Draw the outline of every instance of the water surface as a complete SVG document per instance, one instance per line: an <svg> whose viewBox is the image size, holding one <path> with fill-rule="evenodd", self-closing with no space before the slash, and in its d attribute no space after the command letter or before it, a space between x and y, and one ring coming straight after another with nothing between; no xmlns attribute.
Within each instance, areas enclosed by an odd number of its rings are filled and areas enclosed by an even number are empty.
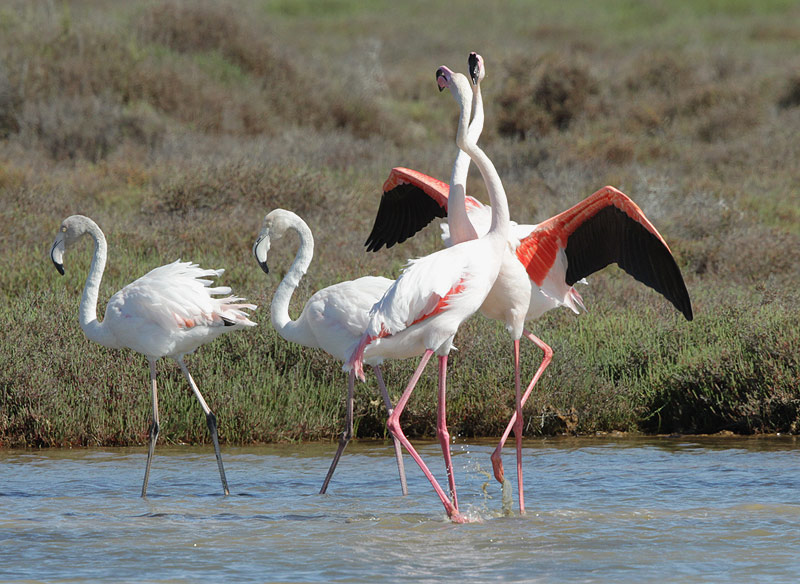
<svg viewBox="0 0 800 584"><path fill-rule="evenodd" d="M442 582L797 582L800 571L800 448L794 438L680 438L640 439L619 438L528 440L524 449L527 516L518 516L515 492L511 515L505 513L501 486L490 477L490 442L455 443L453 447L460 506L475 522L458 526L446 521L440 502L410 457L406 456L410 495L401 497L391 445L380 442L351 443L325 497L317 494L336 444L222 448L231 494L223 498L211 447L157 447L146 500L139 497L145 461L145 448L24 451L0 451L0 581L95 582ZM419 451L444 482L439 444L427 443ZM514 457L508 449L504 465L513 481Z"/></svg>

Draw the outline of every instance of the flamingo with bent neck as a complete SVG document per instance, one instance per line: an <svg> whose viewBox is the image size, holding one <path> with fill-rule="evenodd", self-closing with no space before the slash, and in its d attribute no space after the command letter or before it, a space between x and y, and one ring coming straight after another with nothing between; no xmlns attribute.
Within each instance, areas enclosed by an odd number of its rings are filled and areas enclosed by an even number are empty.
<svg viewBox="0 0 800 584"><path fill-rule="evenodd" d="M357 343L367 325L369 310L381 297L393 281L383 277L368 276L331 285L314 293L306 303L299 317L293 321L289 314L289 305L292 296L313 259L314 241L311 229L299 216L289 210L275 209L265 216L262 228L253 246L253 253L259 265L265 273L269 273L267 259L271 245L291 230L299 236L300 242L294 261L275 291L271 305L271 322L278 333L288 341L312 348L319 348L341 361L346 361L352 346ZM325 493L343 451L353 436L353 408L355 372L350 370L348 377L345 429L340 436L339 444L319 494ZM389 416L392 412L392 406L378 362L371 362ZM407 488L400 443L393 437L402 493L407 495Z"/></svg>
<svg viewBox="0 0 800 584"><path fill-rule="evenodd" d="M145 355L149 363L152 400L152 423L150 427L148 454L141 496L146 496L151 463L160 428L156 379L156 360L166 355L177 362L204 411L215 452L224 494L229 494L218 441L217 420L196 385L184 362L184 356L225 333L256 325L243 310L256 309L256 305L239 303L243 298L231 296L216 299L215 295L230 294L231 289L223 286L211 287L213 277L219 277L224 270L201 269L197 264L178 261L156 268L118 291L108 301L103 322L97 320L97 304L100 284L107 260L107 244L104 234L94 221L82 215L73 215L63 220L50 252L50 257L60 274L64 275L63 259L66 250L87 233L94 240L94 253L81 300L79 314L81 327L87 338L109 348L128 348Z"/></svg>

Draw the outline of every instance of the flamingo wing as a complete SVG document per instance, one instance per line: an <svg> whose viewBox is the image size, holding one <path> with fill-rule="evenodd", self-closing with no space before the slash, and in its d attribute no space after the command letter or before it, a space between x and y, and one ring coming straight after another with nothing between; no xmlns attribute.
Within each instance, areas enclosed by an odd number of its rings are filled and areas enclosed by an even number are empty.
<svg viewBox="0 0 800 584"><path fill-rule="evenodd" d="M679 268L667 244L637 205L622 192L611 186L606 186L571 208L534 227L530 234L522 239L516 250L517 256L525 266L530 278L548 294L554 289L565 290L581 279L614 262L634 278L663 295L688 321L693 319L691 302Z"/></svg>
<svg viewBox="0 0 800 584"><path fill-rule="evenodd" d="M383 186L383 194L372 230L365 243L368 251L378 251L384 244L388 249L397 243L401 243L418 232L436 218L443 218L447 216L449 189L448 184L418 171L401 167L394 167ZM484 232L488 230L492 209L471 196L466 196L465 203L471 220L475 211L488 218ZM443 239L449 240L449 230L443 225Z"/></svg>
<svg viewBox="0 0 800 584"><path fill-rule="evenodd" d="M467 248L463 248L465 253L453 253L456 248L447 248L433 254L409 261L400 276L370 311L370 324L366 331L373 337L395 334L444 310L455 294L465 294L465 284L474 279L469 272L469 254Z"/></svg>
<svg viewBox="0 0 800 584"><path fill-rule="evenodd" d="M392 169L388 178L383 185L383 193L372 230L365 243L368 251L378 251L384 244L388 249L396 243L401 243L419 231L436 218L446 217L449 188L447 184L411 169L397 167Z"/></svg>
<svg viewBox="0 0 800 584"><path fill-rule="evenodd" d="M112 307L122 319L153 323L166 331L192 328L198 326L212 327L238 324L255 325L241 309L256 307L248 304L234 304L242 299L233 297L215 298L215 295L230 294L231 288L224 286L212 287L213 282L210 278L218 277L223 270L202 269L197 264L177 261L154 269L126 286L111 298L107 310Z"/></svg>

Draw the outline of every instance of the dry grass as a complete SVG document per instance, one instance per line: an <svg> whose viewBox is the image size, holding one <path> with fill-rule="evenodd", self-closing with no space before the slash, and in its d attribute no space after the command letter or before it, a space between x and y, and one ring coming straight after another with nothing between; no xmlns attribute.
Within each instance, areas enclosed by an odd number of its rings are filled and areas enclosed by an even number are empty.
<svg viewBox="0 0 800 584"><path fill-rule="evenodd" d="M72 275L58 280L45 256L55 228L70 213L90 214L107 231L112 251L100 301L133 278L177 256L226 269L225 282L260 305L258 332L205 348L194 358L227 422L224 439L235 441L320 438L337 433L344 377L326 356L285 344L269 327L266 308L277 280L293 258L291 246L275 251L275 275L264 277L249 254L263 214L280 205L302 215L317 238L317 254L292 307L297 310L315 288L368 273L396 276L406 259L440 247L435 227L381 255L362 252L383 181L392 165L410 166L446 180L453 160L455 107L451 97L437 93L433 73L441 63L463 72L468 51L477 50L486 58L486 126L481 142L503 177L514 219L530 224L554 215L608 183L628 193L654 222L679 260L695 304L696 322L679 322L660 299L612 268L593 277L585 294L590 314L552 313L533 326L557 354L529 408L531 432L626 430L669 431L796 431L799 413L797 363L800 238L798 131L800 127L800 12L792 2L698 2L559 5L543 2L505 4L488 23L469 17L486 7L472 0L454 17L445 4L331 2L228 2L161 0L123 5L102 0L30 3L19 0L0 7L0 219L0 279L4 330L14 331L0 346L0 444L126 443L142 440L146 416L145 367L136 356L99 349L81 338L74 315L88 259L85 251L71 254ZM480 318L468 323L452 363L454 430L468 435L497 433L511 410L507 340L496 326ZM426 434L434 422L430 398L434 386L426 381L409 407L408 429ZM370 386L359 386L361 435L382 435L384 426ZM172 427L173 439L203 440L206 432L198 415L198 424ZM411 365L399 364L389 372L391 387L401 387ZM469 190L486 199L478 172L471 172ZM188 418L189 400L178 401L169 415ZM180 396L180 376L170 369L169 386ZM528 347L526 364L536 363L536 352ZM42 350L66 342L61 353ZM138 413L122 412L127 399Z"/></svg>

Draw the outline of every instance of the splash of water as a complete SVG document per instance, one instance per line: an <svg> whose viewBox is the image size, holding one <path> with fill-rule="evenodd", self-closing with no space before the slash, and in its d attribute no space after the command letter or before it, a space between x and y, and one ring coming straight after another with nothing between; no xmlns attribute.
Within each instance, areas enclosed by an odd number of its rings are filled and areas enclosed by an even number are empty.
<svg viewBox="0 0 800 584"><path fill-rule="evenodd" d="M506 478L504 478L502 489L501 509L504 516L511 516L513 513L513 488L510 481Z"/></svg>

